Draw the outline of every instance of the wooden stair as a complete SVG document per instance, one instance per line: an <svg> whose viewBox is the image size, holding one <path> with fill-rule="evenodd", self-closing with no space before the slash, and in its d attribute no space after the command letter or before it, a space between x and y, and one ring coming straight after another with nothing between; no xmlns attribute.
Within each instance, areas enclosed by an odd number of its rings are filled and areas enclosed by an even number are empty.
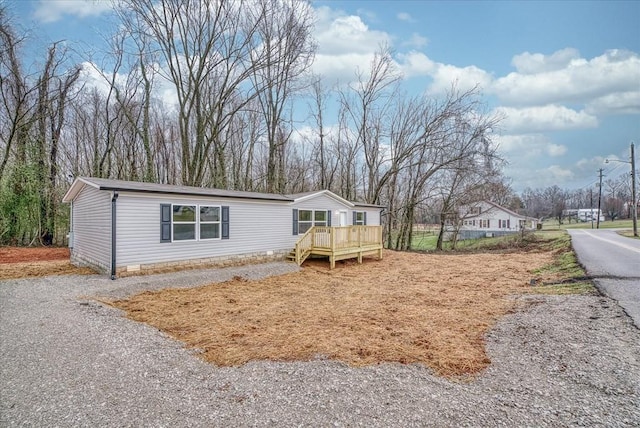
<svg viewBox="0 0 640 428"><path fill-rule="evenodd" d="M286 255L286 258L287 260L295 262L296 261L296 257L295 250L296 249L292 250Z"/></svg>

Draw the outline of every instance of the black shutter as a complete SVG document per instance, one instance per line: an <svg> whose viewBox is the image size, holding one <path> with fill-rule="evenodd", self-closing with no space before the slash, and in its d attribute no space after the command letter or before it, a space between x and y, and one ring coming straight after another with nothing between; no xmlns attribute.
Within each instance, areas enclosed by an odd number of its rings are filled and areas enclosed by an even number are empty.
<svg viewBox="0 0 640 428"><path fill-rule="evenodd" d="M353 219L352 224L355 225L357 224L357 212L355 211L353 211Z"/></svg>
<svg viewBox="0 0 640 428"><path fill-rule="evenodd" d="M160 242L162 243L171 242L171 204L160 204L161 212L161 229Z"/></svg>
<svg viewBox="0 0 640 428"><path fill-rule="evenodd" d="M294 235L298 235L298 230L299 232L298 225L298 209L293 209L293 226L292 234Z"/></svg>
<svg viewBox="0 0 640 428"><path fill-rule="evenodd" d="M222 231L221 232L221 239L229 239L230 232L229 221L229 206L223 206L221 207L222 211L221 218L222 216L221 227Z"/></svg>
<svg viewBox="0 0 640 428"><path fill-rule="evenodd" d="M330 227L331 225L331 218L332 212L331 210L327 210L327 226Z"/></svg>
<svg viewBox="0 0 640 428"><path fill-rule="evenodd" d="M363 224L366 225L367 225L367 212L365 212L367 211L363 212Z"/></svg>

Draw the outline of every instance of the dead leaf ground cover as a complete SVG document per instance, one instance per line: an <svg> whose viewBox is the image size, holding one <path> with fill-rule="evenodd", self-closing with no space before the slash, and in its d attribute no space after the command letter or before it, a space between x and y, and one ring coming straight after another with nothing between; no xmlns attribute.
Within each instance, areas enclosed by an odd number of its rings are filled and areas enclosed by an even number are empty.
<svg viewBox="0 0 640 428"><path fill-rule="evenodd" d="M271 360L286 361L328 358L359 366L389 362L425 364L442 376L457 376L478 373L490 363L484 348L484 336L498 319L514 309L513 295L530 289L530 278L553 280L558 274L552 273L540 278L541 268L553 263L554 252L525 251L479 254L426 254L385 251L383 260L368 259L361 265L349 260L331 271L325 261L309 261L301 272L254 281L237 278L231 281L189 289L170 289L142 294L109 303L126 311L128 317L154 326L200 351L203 359L221 366L237 366L252 360Z"/></svg>
<svg viewBox="0 0 640 428"><path fill-rule="evenodd" d="M69 249L62 247L0 247L0 280L33 277L39 277L51 275L88 274L96 273L92 269L84 267L77 267L72 265L69 260Z"/></svg>

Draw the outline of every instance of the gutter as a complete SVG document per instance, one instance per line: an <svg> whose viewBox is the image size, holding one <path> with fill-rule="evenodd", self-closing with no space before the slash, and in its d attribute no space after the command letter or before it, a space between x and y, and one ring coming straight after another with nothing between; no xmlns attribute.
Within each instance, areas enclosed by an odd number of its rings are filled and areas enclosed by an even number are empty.
<svg viewBox="0 0 640 428"><path fill-rule="evenodd" d="M118 196L118 191L113 191L111 201L111 280L116 280L116 203Z"/></svg>

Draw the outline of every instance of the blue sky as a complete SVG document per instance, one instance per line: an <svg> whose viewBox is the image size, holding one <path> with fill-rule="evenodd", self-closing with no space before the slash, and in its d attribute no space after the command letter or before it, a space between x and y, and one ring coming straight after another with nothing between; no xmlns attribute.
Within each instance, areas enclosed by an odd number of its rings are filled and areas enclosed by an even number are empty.
<svg viewBox="0 0 640 428"><path fill-rule="evenodd" d="M365 68L381 42L393 47L397 68L405 74L407 91L438 96L456 79L461 89L480 84L488 110L505 116L497 139L502 154L509 163L505 171L516 191L558 184L562 188L584 188L596 182L598 168L604 168L610 179L624 173L624 163L603 164L605 158L628 159L630 141L640 142L640 1L565 2L483 1L315 1L313 5L317 18L314 34L318 42L318 53L313 68L331 80L350 81L357 67ZM107 32L114 25L109 15L110 3L103 1L65 0L5 1L21 26L31 30L33 37L44 45L53 40L66 39L72 45L80 40L99 47L99 32Z"/></svg>

